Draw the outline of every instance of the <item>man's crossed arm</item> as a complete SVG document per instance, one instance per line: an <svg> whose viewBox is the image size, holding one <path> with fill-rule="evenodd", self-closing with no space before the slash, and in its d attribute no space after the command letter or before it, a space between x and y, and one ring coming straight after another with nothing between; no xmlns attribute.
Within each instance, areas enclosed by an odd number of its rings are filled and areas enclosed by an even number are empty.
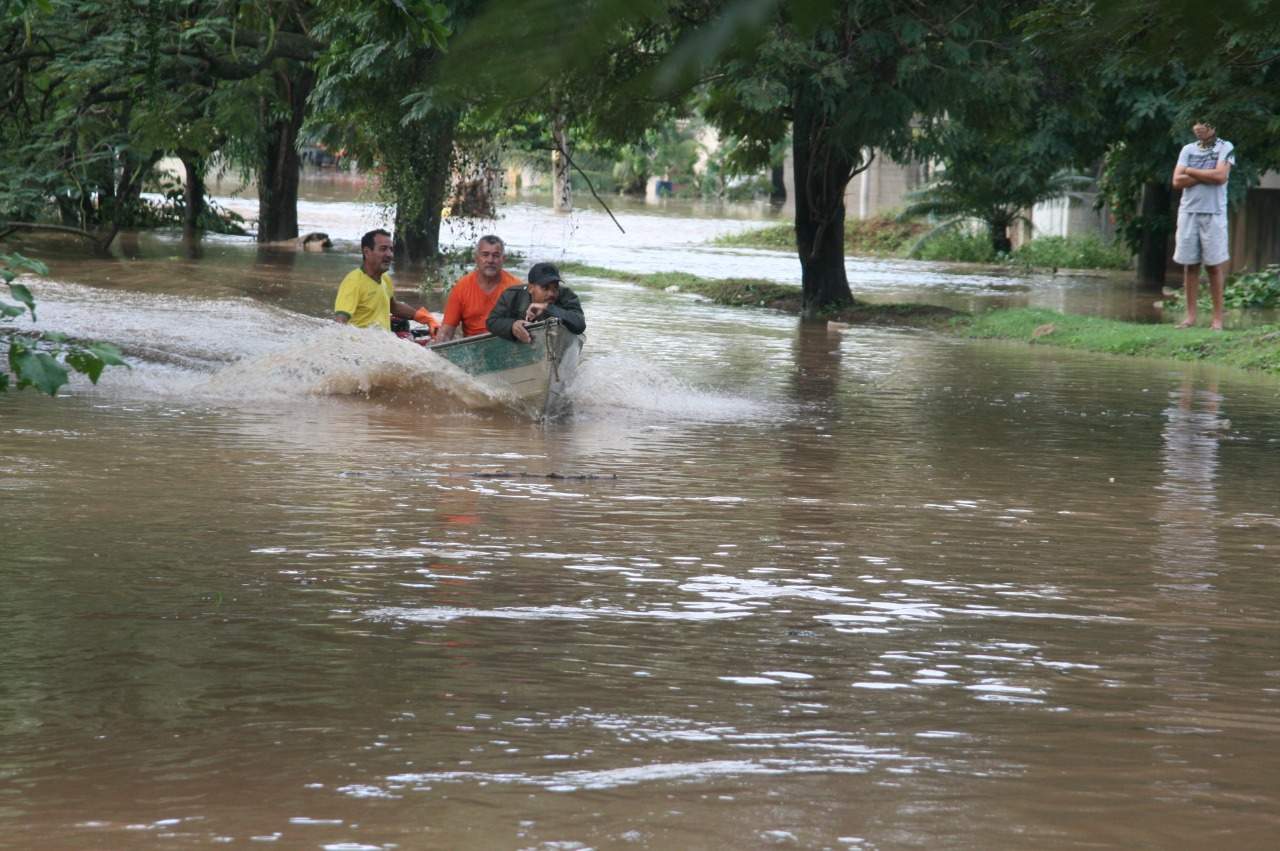
<svg viewBox="0 0 1280 851"><path fill-rule="evenodd" d="M1221 185L1227 182L1231 166L1227 160L1223 159L1212 169L1193 168L1181 165L1177 166L1173 174L1172 184L1174 188L1185 189L1198 183L1214 185Z"/></svg>

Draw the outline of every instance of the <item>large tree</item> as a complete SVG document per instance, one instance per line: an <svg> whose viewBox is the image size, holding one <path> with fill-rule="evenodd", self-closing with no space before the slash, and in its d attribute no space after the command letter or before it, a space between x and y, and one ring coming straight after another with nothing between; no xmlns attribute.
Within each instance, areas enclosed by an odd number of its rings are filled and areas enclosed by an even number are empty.
<svg viewBox="0 0 1280 851"><path fill-rule="evenodd" d="M928 214L949 219L977 219L985 223L995 253L1012 251L1011 229L1039 202L1069 194L1073 190L1091 187L1107 143L1106 124L1093 90L1077 74L1045 61L1042 53L1027 44L1021 28L1011 19L1007 27L989 32L1000 48L993 51L987 74L1002 84L985 87L974 95L957 99L945 113L916 120L910 149L916 158L932 164L933 177L925 187L911 194L903 216Z"/></svg>
<svg viewBox="0 0 1280 851"><path fill-rule="evenodd" d="M317 111L312 123L313 131L356 156L364 167L378 171L384 201L395 206L397 253L414 265L433 261L439 253L439 228L451 170L459 109L439 105L422 95L433 79L452 26L465 11L465 2L444 3L419 0L368 2L337 0L327 5L315 33L327 44L318 64L319 82L314 100Z"/></svg>
<svg viewBox="0 0 1280 851"><path fill-rule="evenodd" d="M17 227L52 227L78 233L105 250L121 227L132 224L139 212L139 198L145 178L163 150L136 144L131 129L148 112L146 93L155 89L160 69L155 61L156 21L144 14L138 31L129 38L110 22L110 3L49 2L23 5L8 11L8 25L0 30L0 205L0 232Z"/></svg>
<svg viewBox="0 0 1280 851"><path fill-rule="evenodd" d="M1140 280L1155 287L1162 283L1174 224L1170 178L1179 147L1190 140L1190 123L1203 118L1211 119L1241 151L1230 187L1233 200L1239 200L1261 172L1280 166L1280 3L1275 0L1240 0L1210 4L1188 0L1115 0L1105 5L1082 0L1044 0L1018 22L1030 38L1030 45L1045 66L1072 69L1075 85L1085 93L1077 102L1093 132L1077 149L1106 155L1102 187L1129 244L1138 255Z"/></svg>
<svg viewBox="0 0 1280 851"><path fill-rule="evenodd" d="M298 237L297 208L301 130L308 113L308 102L316 81L315 63L326 45L309 35L320 15L321 4L308 0L208 0L170 3L167 39L161 51L174 57L188 80L212 90L234 91L234 98L222 102L226 107L214 137L223 149L255 175L259 193L258 242L273 242Z"/></svg>
<svg viewBox="0 0 1280 851"><path fill-rule="evenodd" d="M910 201L902 213L903 217L932 216L944 219L943 226L967 219L976 219L985 224L995 254L1012 252L1011 228L1020 221L1025 221L1026 212L1039 202L1066 195L1075 187L1091 182L1087 177L1066 173L1062 161L1045 157L1035 144L1033 136L1019 135L1017 126L1003 133L981 132L952 121L940 134L934 148L939 159L936 177L920 190L908 196Z"/></svg>
<svg viewBox="0 0 1280 851"><path fill-rule="evenodd" d="M154 163L167 152L181 156L198 178L203 161L217 148L235 155L260 178L260 241L295 237L299 133L314 75L311 66L322 45L305 35L313 9L306 0L202 0L138 3L127 0L25 0L5 11L9 25L0 34L0 168L0 214L11 221L32 217L49 225L46 206L55 201L61 226L75 228L105 247L120 227L138 223L138 197Z"/></svg>
<svg viewBox="0 0 1280 851"><path fill-rule="evenodd" d="M668 0L599 0L588 5L565 0L510 0L477 3L458 33L427 93L436 102L449 103L465 111L458 138L464 150L484 152L496 145L551 163L555 176L557 208L569 208L568 180L575 167L586 176L579 155L625 157L622 149L642 142L647 131L681 112L687 91L654 86L652 76L673 48L678 27L667 15Z"/></svg>
<svg viewBox="0 0 1280 851"><path fill-rule="evenodd" d="M592 125L616 136L622 127L639 137L636 121L657 114L652 104L682 102L697 90L708 94L707 116L739 140L734 161L741 167L769 167L773 147L790 133L796 176L796 243L802 270L804 311L808 316L852 299L844 267L844 191L851 177L868 165L873 149L904 150L911 144L914 121L943 112L965 98L999 86L989 71L994 32L1008 12L997 5L945 0L926 4L909 0L601 0L585 7L567 0L508 0L486 4L490 34L522 33L480 66L493 67L511 83L496 95L507 101L533 95L550 80L569 78L585 82L573 90L578 111L596 115Z"/></svg>
<svg viewBox="0 0 1280 851"><path fill-rule="evenodd" d="M741 160L764 167L769 145L781 137L790 122L795 180L795 225L797 249L802 269L804 315L810 316L853 299L844 268L845 189L853 176L868 167L876 150L898 154L910 150L917 124L961 105L983 91L989 97L1005 86L998 54L1003 17L996 5L947 2L918 3L900 0L864 0L860 2L783 2L755 35L732 40L708 76L712 99L711 117L739 137L757 142L739 148Z"/></svg>

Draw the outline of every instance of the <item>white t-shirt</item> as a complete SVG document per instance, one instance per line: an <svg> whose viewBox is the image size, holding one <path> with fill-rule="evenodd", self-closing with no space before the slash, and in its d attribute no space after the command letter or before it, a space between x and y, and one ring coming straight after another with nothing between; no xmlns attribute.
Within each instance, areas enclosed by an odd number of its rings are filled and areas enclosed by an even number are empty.
<svg viewBox="0 0 1280 851"><path fill-rule="evenodd" d="M1227 183L1219 185L1197 183L1182 190L1179 212L1221 214L1227 212ZM1216 139L1210 148L1202 148L1198 142L1185 145L1179 154L1178 165L1200 169L1214 169L1224 159L1234 167L1235 163L1234 147L1231 143L1221 139Z"/></svg>

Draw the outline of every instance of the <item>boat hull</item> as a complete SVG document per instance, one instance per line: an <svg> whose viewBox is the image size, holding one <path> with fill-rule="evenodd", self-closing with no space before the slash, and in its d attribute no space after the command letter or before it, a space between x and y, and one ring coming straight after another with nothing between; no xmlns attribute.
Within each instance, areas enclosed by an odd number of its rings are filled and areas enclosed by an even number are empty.
<svg viewBox="0 0 1280 851"><path fill-rule="evenodd" d="M480 382L510 397L512 405L521 412L536 417L551 417L563 412L567 406L565 391L576 370L579 354L583 345L583 337L569 331L556 319L550 319L527 326L533 342L526 344L498 337L488 333L425 347L446 359Z"/></svg>

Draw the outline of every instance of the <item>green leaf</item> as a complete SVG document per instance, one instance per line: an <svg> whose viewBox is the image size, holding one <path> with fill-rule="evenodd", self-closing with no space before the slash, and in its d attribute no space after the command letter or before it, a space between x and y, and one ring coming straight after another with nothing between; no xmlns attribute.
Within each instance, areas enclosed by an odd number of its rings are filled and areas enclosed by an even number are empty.
<svg viewBox="0 0 1280 851"><path fill-rule="evenodd" d="M18 378L18 387L32 386L51 396L55 396L59 388L68 382L68 375L66 369L47 353L33 350L11 342L10 355L10 367Z"/></svg>
<svg viewBox="0 0 1280 851"><path fill-rule="evenodd" d="M48 267L41 261L26 257L20 254L13 254L12 259L14 268L21 270L25 270L37 275L44 276L48 276Z"/></svg>
<svg viewBox="0 0 1280 851"><path fill-rule="evenodd" d="M124 359L122 354L118 348L110 343L94 342L85 346L85 349L91 353L107 365L129 367Z"/></svg>
<svg viewBox="0 0 1280 851"><path fill-rule="evenodd" d="M3 302L0 302L0 317L9 318L19 316L26 312L25 308Z"/></svg>
<svg viewBox="0 0 1280 851"><path fill-rule="evenodd" d="M36 318L35 307L35 302L30 290L25 285L11 283L8 285L11 296L24 304L31 313L33 322Z"/></svg>
<svg viewBox="0 0 1280 851"><path fill-rule="evenodd" d="M3 275L5 282L8 283L14 279L19 272L30 272L37 275L48 275L48 270L44 263L24 256L18 253L8 254L0 253L0 271Z"/></svg>
<svg viewBox="0 0 1280 851"><path fill-rule="evenodd" d="M96 384L105 366L104 362L92 353L84 349L76 349L67 353L65 359L67 364L73 369L87 376L92 383Z"/></svg>
<svg viewBox="0 0 1280 851"><path fill-rule="evenodd" d="M913 18L906 18L897 21L897 28L902 41L909 45L913 45L923 40L928 35L928 31L926 27L918 21Z"/></svg>

